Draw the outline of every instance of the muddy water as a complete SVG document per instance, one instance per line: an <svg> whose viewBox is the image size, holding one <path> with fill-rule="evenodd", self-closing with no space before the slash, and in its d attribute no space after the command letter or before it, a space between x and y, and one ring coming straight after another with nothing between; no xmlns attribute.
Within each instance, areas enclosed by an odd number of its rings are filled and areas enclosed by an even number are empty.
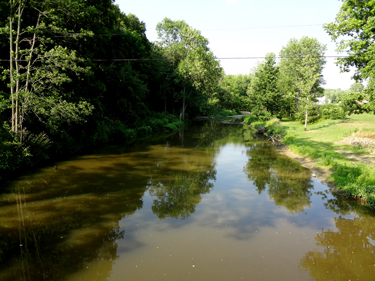
<svg viewBox="0 0 375 281"><path fill-rule="evenodd" d="M10 183L6 194L0 196L0 280L88 280L92 281L143 280L375 280L375 215L356 203L331 194L326 185L311 176L311 172L293 160L281 155L266 143L254 139L248 131L238 127L206 123L170 137L126 147L112 147L100 152L57 164L58 170L47 167Z"/></svg>

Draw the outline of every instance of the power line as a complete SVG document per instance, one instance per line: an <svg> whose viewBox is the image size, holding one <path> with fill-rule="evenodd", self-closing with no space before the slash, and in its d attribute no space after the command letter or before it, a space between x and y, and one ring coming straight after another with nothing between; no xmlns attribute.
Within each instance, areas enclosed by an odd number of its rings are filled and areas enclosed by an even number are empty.
<svg viewBox="0 0 375 281"><path fill-rule="evenodd" d="M242 30L261 29L282 28L289 28L306 27L319 26L323 26L323 24L310 24L308 25L299 25L279 26L264 26L254 27L234 28L217 29L213 29L199 30L201 31L225 31ZM94 37L99 36L103 37L110 36L115 36L124 35L124 33L113 33L93 34L81 33L77 33L71 32L73 33L67 33L63 35L51 35L50 37L58 38L61 37L71 37L75 36L84 35L87 37ZM20 36L20 38L32 38L32 35L31 37L25 36ZM158 33L155 31L148 31L148 33ZM6 34L0 34L4 36L9 36Z"/></svg>
<svg viewBox="0 0 375 281"><path fill-rule="evenodd" d="M252 27L236 28L218 29L213 29L201 30L204 31L222 31L229 30L227 31L238 30L242 30L259 29L277 28L288 28L305 27L317 26L321 26L324 24L311 24L307 25L299 25L281 26L268 26Z"/></svg>
<svg viewBox="0 0 375 281"><path fill-rule="evenodd" d="M125 58L121 59L114 58L110 59L78 59L75 61L98 61L96 62L105 61L109 61L113 62L120 61L118 62L125 61L172 61L173 59L164 58L156 59L129 59ZM263 56L255 56L253 57L231 57L215 58L215 60L247 60L260 59L264 59L267 57ZM313 56L311 57L318 58L348 58L351 56L344 56L330 55L328 56ZM282 57L278 56L280 57L275 57L276 59L293 58L302 58L305 56L286 57ZM0 61L10 61L10 59L0 59ZM355 57L358 58L368 58L366 57ZM199 59L189 59L192 60L201 60ZM17 60L20 61L28 61L26 60Z"/></svg>

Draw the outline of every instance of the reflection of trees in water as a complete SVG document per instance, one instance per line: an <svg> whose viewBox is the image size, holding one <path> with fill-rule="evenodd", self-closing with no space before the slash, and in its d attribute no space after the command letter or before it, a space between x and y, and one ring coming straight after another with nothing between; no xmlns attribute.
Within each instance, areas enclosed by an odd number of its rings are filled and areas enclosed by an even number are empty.
<svg viewBox="0 0 375 281"><path fill-rule="evenodd" d="M180 146L193 148L188 151L182 151L178 156L180 160L184 164L179 170L166 172L165 166L169 163L158 163L162 175L149 179L150 195L158 197L153 201L152 211L161 219L166 217L179 218L185 219L191 215L195 210L197 204L201 201L202 195L208 193L213 186L212 180L215 180L216 172L214 158L220 150L220 146L228 143L243 143L249 137L245 130L240 126L224 125L217 122L208 121L204 123L202 127L190 128L185 132L180 132L169 140L168 146Z"/></svg>
<svg viewBox="0 0 375 281"><path fill-rule="evenodd" d="M169 139L172 145L177 145L177 146L182 144L182 138L184 138L183 142L183 146L188 147L202 147L211 148L215 143L216 149L219 149L220 145L224 145L228 143L237 144L243 143L244 141L248 141L253 138L253 136L248 129L244 129L244 127L240 125L225 125L218 122L209 120L210 121L206 121L200 126L191 127L183 133L180 130L180 133L175 135Z"/></svg>
<svg viewBox="0 0 375 281"><path fill-rule="evenodd" d="M307 169L301 166L299 162L279 154L271 147L265 143L255 143L248 149L247 154L249 158L248 162L244 168L244 172L257 188L258 193L261 194L268 186L268 194L274 201L277 206L284 206L292 213L302 212L306 207L310 207L310 198L312 195L311 191L313 187L311 180L311 172Z"/></svg>
<svg viewBox="0 0 375 281"><path fill-rule="evenodd" d="M365 205L363 204L364 202L360 199L356 199L344 196L341 195L343 194L338 194L332 193L333 197L331 198L327 198L327 194L326 196L323 192L315 192L316 195L321 195L323 200L325 201L324 206L328 209L336 213L336 214L345 215L355 212L361 214L373 214L373 211ZM329 193L328 189L325 193Z"/></svg>
<svg viewBox="0 0 375 281"><path fill-rule="evenodd" d="M150 181L150 194L157 197L153 202L152 211L161 219L166 217L179 218L185 219L190 216L190 214L194 213L196 205L201 201L202 195L208 193L213 186L210 180L215 180L216 171L214 163L206 169L202 167L192 171L178 171L169 179L167 178L154 181Z"/></svg>
<svg viewBox="0 0 375 281"><path fill-rule="evenodd" d="M354 219L347 219L340 217L334 219L337 231L329 230L324 230L315 237L316 245L322 249L318 249L309 252L301 259L300 266L303 270L309 270L311 277L315 280L374 280L375 272L375 262L374 258L375 252L375 215L359 216Z"/></svg>

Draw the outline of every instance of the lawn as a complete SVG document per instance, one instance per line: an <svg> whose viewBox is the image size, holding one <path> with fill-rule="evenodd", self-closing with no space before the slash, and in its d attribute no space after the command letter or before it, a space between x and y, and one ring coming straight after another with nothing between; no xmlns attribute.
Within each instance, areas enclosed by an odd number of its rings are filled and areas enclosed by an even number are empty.
<svg viewBox="0 0 375 281"><path fill-rule="evenodd" d="M338 189L344 192L348 195L366 199L370 207L375 208L375 171L374 166L375 158L363 149L342 143L343 138L350 136L356 133L362 136L373 136L375 131L375 115L366 114L349 116L344 120L324 120L312 125L308 125L307 131L304 131L304 125L295 121L283 121L282 124L288 131L288 135L284 138L284 142L295 153L314 159L318 165L330 168L331 174L329 180L336 184Z"/></svg>

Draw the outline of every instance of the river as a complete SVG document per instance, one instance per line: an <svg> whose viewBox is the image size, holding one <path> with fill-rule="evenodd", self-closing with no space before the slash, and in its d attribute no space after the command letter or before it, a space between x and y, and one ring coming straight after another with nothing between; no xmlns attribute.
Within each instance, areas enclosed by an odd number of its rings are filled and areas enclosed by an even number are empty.
<svg viewBox="0 0 375 281"><path fill-rule="evenodd" d="M0 198L0 281L26 280L103 281L136 280L375 280L375 217L373 212L351 200L332 194L327 186L296 161L278 153L275 147L254 137L249 130L237 125L223 125L212 122L205 122L173 135L138 142L129 146L112 146L92 154L57 163L57 169L47 166L12 181Z"/></svg>

